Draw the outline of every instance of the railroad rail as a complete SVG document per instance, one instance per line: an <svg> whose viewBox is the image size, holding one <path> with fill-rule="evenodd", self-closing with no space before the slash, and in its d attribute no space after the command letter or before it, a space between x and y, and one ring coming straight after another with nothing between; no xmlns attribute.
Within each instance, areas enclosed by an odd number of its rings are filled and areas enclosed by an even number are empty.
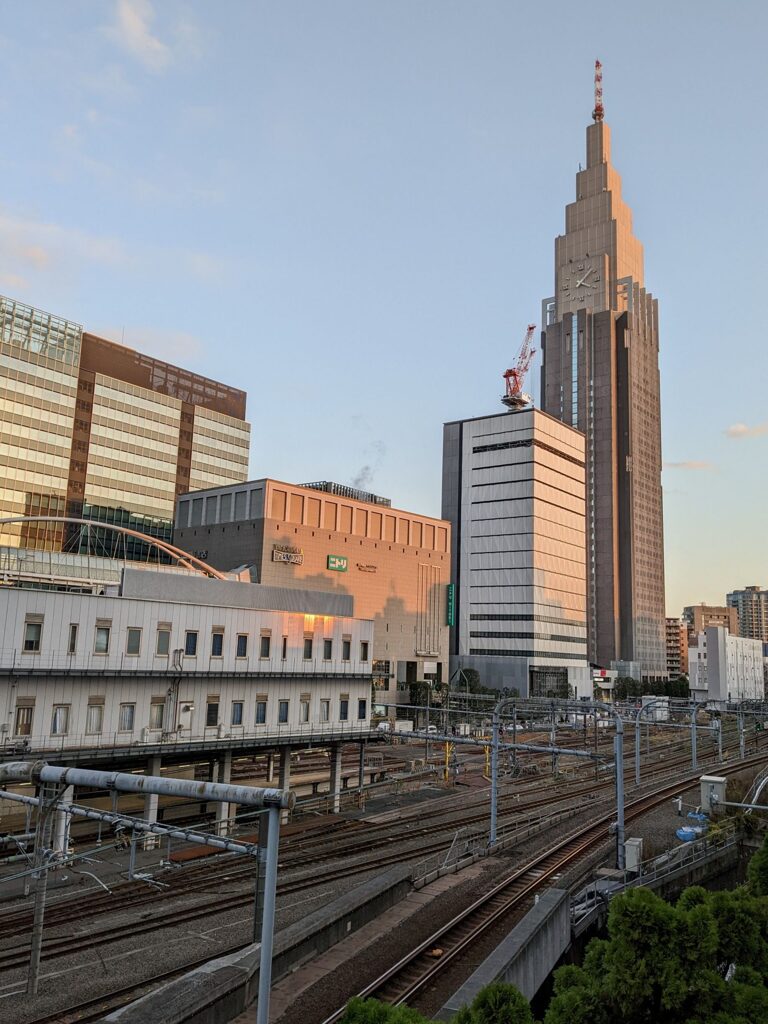
<svg viewBox="0 0 768 1024"><path fill-rule="evenodd" d="M540 889L555 876L573 865L583 855L597 848L608 840L608 826L614 815L610 812L556 843L552 848L534 857L512 873L441 928L358 993L359 998L375 998L395 1006L413 999L462 952L484 935L493 925L512 911L520 909L526 899ZM656 793L628 803L626 807L626 820L631 821L690 787L695 777L671 783ZM768 754L723 767L723 774L731 774L763 762ZM344 1015L346 1004L324 1020L323 1024L334 1024Z"/></svg>
<svg viewBox="0 0 768 1024"><path fill-rule="evenodd" d="M552 848L533 857L509 876L492 891L465 911L369 986L361 995L377 995L389 1001L400 1002L416 994L470 942L515 908L550 879L585 853L597 848L608 839L608 823L614 819L612 809L555 844ZM29 1024L66 1023L65 1013L80 1022L96 1020L115 1005L123 1005L157 983L194 968L199 961L143 981L132 987L98 997ZM670 783L655 793L638 798L627 805L627 820L631 820L694 784L698 775L688 775ZM351 866L345 865L312 877L283 882L278 892L284 893L310 887L334 878L347 878L352 874L372 870L374 864ZM189 908L153 921L142 922L148 931L212 913L211 905ZM76 951L75 940L56 938L44 946L44 955L53 957ZM26 948L12 947L2 951L4 968L20 967L26 962ZM725 775L748 769L768 759L767 752L719 768ZM108 932L125 939L125 924L83 938L83 949L110 939ZM376 867L408 860L406 851L398 849L376 859ZM452 928L451 946L438 960L426 954L439 943L446 947L449 928ZM232 906L244 905L252 901L252 892L231 896ZM225 955L243 947L237 944L219 951L216 955ZM216 897L216 909L227 909L221 897ZM341 1007L327 1022L338 1020L343 1012ZM98 1008L95 1016L89 1016L90 1008ZM668 770L674 765L669 761L664 767ZM131 926L131 935L137 934L135 926ZM421 967L415 962L420 956L422 960ZM429 969L429 976L419 980Z"/></svg>

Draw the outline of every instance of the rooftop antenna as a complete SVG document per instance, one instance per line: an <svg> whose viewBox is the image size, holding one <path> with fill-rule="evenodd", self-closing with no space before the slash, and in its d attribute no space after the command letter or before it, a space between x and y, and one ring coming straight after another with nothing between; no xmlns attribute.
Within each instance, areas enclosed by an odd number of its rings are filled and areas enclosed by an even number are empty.
<svg viewBox="0 0 768 1024"><path fill-rule="evenodd" d="M601 122L604 116L602 80L602 65L599 59L595 61L594 84L594 97L595 103L592 115L594 122Z"/></svg>

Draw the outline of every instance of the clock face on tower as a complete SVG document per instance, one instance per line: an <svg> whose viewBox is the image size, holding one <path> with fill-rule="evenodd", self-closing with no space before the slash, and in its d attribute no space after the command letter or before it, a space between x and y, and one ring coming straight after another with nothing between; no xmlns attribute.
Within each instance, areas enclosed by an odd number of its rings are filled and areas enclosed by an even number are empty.
<svg viewBox="0 0 768 1024"><path fill-rule="evenodd" d="M604 261L603 254L574 260L562 266L560 270L560 294L561 304L569 303L573 309L585 304L587 307L602 290L603 267Z"/></svg>

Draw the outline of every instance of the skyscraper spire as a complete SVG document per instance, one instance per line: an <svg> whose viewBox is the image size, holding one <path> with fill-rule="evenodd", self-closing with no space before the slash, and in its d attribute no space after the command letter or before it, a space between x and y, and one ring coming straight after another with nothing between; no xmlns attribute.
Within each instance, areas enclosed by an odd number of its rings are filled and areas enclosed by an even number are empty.
<svg viewBox="0 0 768 1024"><path fill-rule="evenodd" d="M595 61L594 84L594 98L595 102L592 117L595 122L602 122L604 115L602 85L602 65L599 59Z"/></svg>
<svg viewBox="0 0 768 1024"><path fill-rule="evenodd" d="M576 199L566 207L565 233L555 240L555 296L547 301L543 345L541 410L582 431L587 438L587 634L590 661L603 667L622 662L621 671L649 679L662 678L666 670L659 376L658 361L658 303L644 288L643 247L632 231L632 213L621 195L621 180L610 161L610 133L602 105L602 65L596 60L594 121L587 126L587 166L576 174Z"/></svg>

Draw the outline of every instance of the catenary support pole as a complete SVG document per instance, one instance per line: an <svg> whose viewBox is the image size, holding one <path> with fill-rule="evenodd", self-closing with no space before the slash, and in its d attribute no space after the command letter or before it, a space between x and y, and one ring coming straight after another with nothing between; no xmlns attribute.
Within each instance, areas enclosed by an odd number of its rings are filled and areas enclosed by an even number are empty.
<svg viewBox="0 0 768 1024"><path fill-rule="evenodd" d="M40 789L40 799L35 836L34 856L35 880L34 906L29 968L27 983L27 996L36 997L38 992L40 961L43 936L43 928L48 876L48 872L44 865L46 854L50 849L51 839L51 829L56 799L58 792L57 787L43 784Z"/></svg>
<svg viewBox="0 0 768 1024"><path fill-rule="evenodd" d="M364 741L360 743L359 754L359 773L358 784L361 797L363 793L365 785L365 766L366 746Z"/></svg>
<svg viewBox="0 0 768 1024"><path fill-rule="evenodd" d="M74 792L74 787L70 786L64 790L55 814L53 845L53 854L57 857L66 857L69 848L71 815L66 808L72 803Z"/></svg>
<svg viewBox="0 0 768 1024"><path fill-rule="evenodd" d="M279 842L280 814L277 808L270 806L267 817L267 843L263 911L257 1010L256 1015L256 1024L269 1024L269 1003L271 984L275 913Z"/></svg>
<svg viewBox="0 0 768 1024"><path fill-rule="evenodd" d="M228 834L230 826L234 827L234 821L230 822L230 818L234 818L236 810L236 805L231 805L227 802L216 803L216 815L214 829L218 835ZM219 764L218 777L217 781L227 784L231 783L232 761L232 749L225 751Z"/></svg>
<svg viewBox="0 0 768 1024"><path fill-rule="evenodd" d="M291 765L291 751L290 747L285 746L280 748L279 755L279 769L278 784L279 788L286 790L290 788ZM286 824L290 818L287 810L282 813L281 821Z"/></svg>
<svg viewBox="0 0 768 1024"><path fill-rule="evenodd" d="M341 801L340 801L342 781L342 745L339 743L331 746L330 751L330 787L329 791L330 805L329 809L334 815L340 812Z"/></svg>
<svg viewBox="0 0 768 1024"><path fill-rule="evenodd" d="M489 840L489 846L494 847L497 839L498 789L499 741L500 714L498 708L494 708L492 723L491 770L491 814Z"/></svg>
<svg viewBox="0 0 768 1024"><path fill-rule="evenodd" d="M614 751L617 807L617 825L616 829L617 847L617 868L622 871L625 869L625 819L624 796L623 730L623 725L619 717L616 721L617 728L614 740Z"/></svg>
<svg viewBox="0 0 768 1024"><path fill-rule="evenodd" d="M144 818L153 824L157 819L159 802L159 795L155 793L147 793L144 798ZM158 755L154 755L148 758L145 775L157 777L161 775L161 757ZM146 834L143 839L144 849L154 848L157 843L157 838L151 834Z"/></svg>
<svg viewBox="0 0 768 1024"><path fill-rule="evenodd" d="M694 701L691 713L691 752L692 770L697 771L697 716L698 706L696 702Z"/></svg>

